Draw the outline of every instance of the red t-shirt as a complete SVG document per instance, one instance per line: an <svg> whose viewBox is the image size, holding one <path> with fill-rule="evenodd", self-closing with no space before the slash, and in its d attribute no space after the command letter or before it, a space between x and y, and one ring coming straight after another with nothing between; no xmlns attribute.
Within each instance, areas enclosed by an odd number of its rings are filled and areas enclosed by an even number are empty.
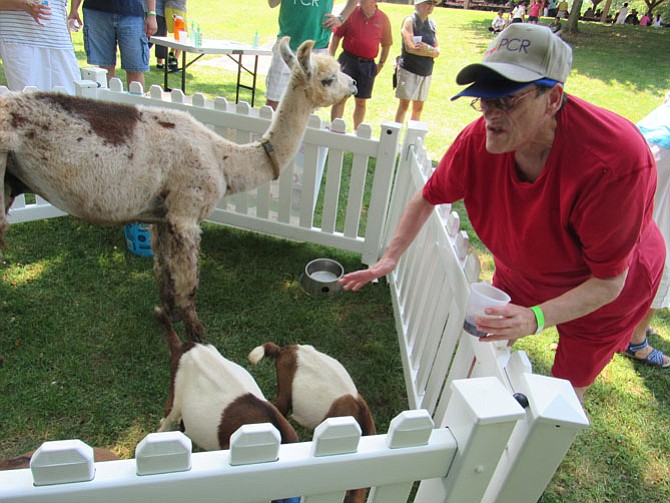
<svg viewBox="0 0 670 503"><path fill-rule="evenodd" d="M541 9L542 9L542 4L540 3L532 3L529 8L529 16L539 17Z"/></svg>
<svg viewBox="0 0 670 503"><path fill-rule="evenodd" d="M390 22L388 16L377 8L374 13L370 18L366 17L358 5L347 19L345 23L336 29L334 32L336 36L343 38L343 49L347 52L361 58L371 59L375 59L378 54L380 46L392 46L392 35Z"/></svg>
<svg viewBox="0 0 670 503"><path fill-rule="evenodd" d="M515 304L530 306L554 298L586 281L589 277L610 278L630 268L624 289L616 300L586 316L559 326L559 331L603 342L606 338L620 350L625 348L633 326L640 320L637 312L646 309L657 288L665 257L662 237L652 219L653 200L656 184L656 171L653 158L643 138L635 126L624 118L569 95L566 105L557 115L557 130L552 148L541 175L532 183L519 179L515 168L514 153L490 154L485 147L485 122L482 117L466 127L447 151L423 190L423 197L432 204L440 204L463 199L474 230L495 257L494 283L510 294Z"/></svg>

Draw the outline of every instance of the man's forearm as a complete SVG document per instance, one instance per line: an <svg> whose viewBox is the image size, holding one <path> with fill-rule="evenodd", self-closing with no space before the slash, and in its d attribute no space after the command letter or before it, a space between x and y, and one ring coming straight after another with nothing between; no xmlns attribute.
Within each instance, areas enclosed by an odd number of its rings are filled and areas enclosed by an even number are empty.
<svg viewBox="0 0 670 503"><path fill-rule="evenodd" d="M603 279L592 277L580 285L553 299L539 305L544 313L546 326L552 326L574 320L591 313L615 300L620 294L625 282L628 270L612 278Z"/></svg>
<svg viewBox="0 0 670 503"><path fill-rule="evenodd" d="M397 262L400 257L416 237L429 217L433 209L433 205L426 201L423 197L422 190L418 190L407 205L400 219L388 248L383 256Z"/></svg>

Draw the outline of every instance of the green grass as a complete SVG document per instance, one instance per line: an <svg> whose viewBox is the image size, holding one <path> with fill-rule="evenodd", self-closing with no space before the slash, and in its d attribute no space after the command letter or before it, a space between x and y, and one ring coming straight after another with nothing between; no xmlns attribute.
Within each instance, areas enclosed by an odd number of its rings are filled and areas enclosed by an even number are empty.
<svg viewBox="0 0 670 503"><path fill-rule="evenodd" d="M80 438L92 445L109 447L130 458L137 442L157 427L168 385L167 351L150 311L158 301L149 259L133 256L125 249L121 229L102 229L67 218L11 226L0 272L0 354L6 358L0 374L0 456L17 455L48 439ZM341 360L351 372L374 412L381 432L392 417L407 406L388 291L382 287L369 287L357 294L328 299L308 298L297 283L303 266L314 257L332 256L350 270L359 267L359 257L329 249L268 238L211 225L204 225L199 311L209 338L229 358L242 363L250 349L263 341L311 343ZM545 494L544 503L583 502L667 502L670 498L670 374L616 356L586 395L585 407L593 425L579 435ZM670 30L580 23L581 33L565 37L574 47L574 66L566 90L637 122L658 105L665 90L670 88ZM448 101L458 90L454 78L461 67L478 59L491 38L486 30L493 13L435 9L442 54L437 63L424 118L429 128L427 146L436 161L463 126L477 116L464 100ZM189 5L191 19L201 24L205 37L250 41L258 28L261 43L269 45L276 34L276 12L263 0L239 2L203 0ZM234 99L234 73L220 68L213 57L206 57L189 70L187 88ZM396 103L390 84L392 67L387 66L379 77L366 121L374 126L394 118ZM544 335L523 340L518 346L528 352L537 373L549 374L557 332L549 329ZM670 315L664 309L653 322L659 333L651 343L670 354ZM252 371L269 397L274 395L273 367L266 361ZM410 6L380 3L397 29ZM475 241L484 265L484 277L492 274L491 256ZM81 64L86 64L80 34L74 34L75 45ZM162 84L162 73L154 69L146 76L148 84ZM262 103L263 78L259 82ZM350 105L344 115L350 121Z"/></svg>

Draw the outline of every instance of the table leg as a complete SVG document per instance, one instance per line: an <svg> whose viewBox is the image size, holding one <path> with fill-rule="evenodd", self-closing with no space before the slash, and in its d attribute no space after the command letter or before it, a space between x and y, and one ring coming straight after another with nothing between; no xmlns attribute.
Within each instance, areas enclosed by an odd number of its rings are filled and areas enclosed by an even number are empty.
<svg viewBox="0 0 670 503"><path fill-rule="evenodd" d="M164 61L164 91L169 93L170 89L168 85L168 58L167 55ZM166 46L166 51L169 55L169 50Z"/></svg>
<svg viewBox="0 0 670 503"><path fill-rule="evenodd" d="M186 74L186 51L182 51L182 67L181 84L181 88L183 93L185 94Z"/></svg>
<svg viewBox="0 0 670 503"><path fill-rule="evenodd" d="M231 53L226 55L237 64L237 73L236 96L235 102L239 103L239 97L240 89L246 89L251 91L251 106L254 107L255 101L255 94L257 77L258 67L258 55L254 55L254 65L252 70L244 66L243 59L243 55L240 53L235 54L236 58ZM242 73L243 71L252 76L252 87L241 83L241 79Z"/></svg>
<svg viewBox="0 0 670 503"><path fill-rule="evenodd" d="M238 66L237 77L236 94L236 98L235 103L239 103L239 95L241 83L241 73L243 65L242 64L242 55L240 54L239 53L238 58L236 61ZM252 105L253 107L253 102Z"/></svg>
<svg viewBox="0 0 670 503"><path fill-rule="evenodd" d="M251 93L252 93L251 103L252 109L254 106L255 96L256 86L257 74L258 64L258 60L259 56L255 54L254 69L252 79L252 89Z"/></svg>

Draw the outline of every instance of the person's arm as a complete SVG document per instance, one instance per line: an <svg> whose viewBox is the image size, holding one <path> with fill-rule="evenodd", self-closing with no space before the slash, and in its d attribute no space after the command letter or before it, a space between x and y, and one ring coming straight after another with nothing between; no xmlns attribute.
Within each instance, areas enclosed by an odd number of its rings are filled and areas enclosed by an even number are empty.
<svg viewBox="0 0 670 503"><path fill-rule="evenodd" d="M414 42L413 21L411 16L406 18L403 24L401 32L406 52L420 56L432 57L434 58L439 56L439 46L437 43L437 38L435 39L437 47L434 47L423 42L416 43Z"/></svg>
<svg viewBox="0 0 670 503"><path fill-rule="evenodd" d="M433 209L433 205L424 199L422 189L419 189L409 202L404 210L389 246L381 258L374 264L367 269L357 271L344 275L338 282L343 285L344 290L358 290L367 283L388 274L395 268L400 257L413 241L429 217Z"/></svg>
<svg viewBox="0 0 670 503"><path fill-rule="evenodd" d="M153 35L157 32L157 24L155 8L156 10L156 4L155 0L146 0L146 6L147 14L145 20L145 31L147 38L151 37Z"/></svg>
<svg viewBox="0 0 670 503"><path fill-rule="evenodd" d="M603 279L592 277L576 287L553 299L547 301L539 305L544 315L545 327L553 326L580 318L591 313L616 299L622 291L628 272L627 268L623 273L611 278ZM486 309L486 315L499 316L503 318L490 318L482 317L476 318L477 329L491 334L483 339L487 341L506 340L513 341L524 336L534 334L538 327L534 312L529 308L511 304L503 307Z"/></svg>
<svg viewBox="0 0 670 503"><path fill-rule="evenodd" d="M384 15L384 20L383 24L381 37L380 41L381 49L381 53L377 65L376 72L376 76L380 73L386 62L388 58L391 48L393 44L393 39L391 25L390 21L388 16Z"/></svg>
<svg viewBox="0 0 670 503"><path fill-rule="evenodd" d="M390 54L391 45L385 45L387 46L382 46L380 56L380 58L377 64L377 70L376 74L377 74L381 71L385 64L388 58L389 52Z"/></svg>
<svg viewBox="0 0 670 503"><path fill-rule="evenodd" d="M439 42L437 38L437 36L435 36L435 41L434 39L435 44L434 46L426 45L427 54L424 54L429 57L436 58L440 55L440 49Z"/></svg>
<svg viewBox="0 0 670 503"><path fill-rule="evenodd" d="M70 11L67 17L67 20L73 19L77 21L78 26L82 26L82 20L79 14L79 7L82 0L71 0L70 5Z"/></svg>
<svg viewBox="0 0 670 503"><path fill-rule="evenodd" d="M328 53L331 57L335 57L336 52L339 46L340 41L342 37L337 36L335 33L333 33L330 40L328 47Z"/></svg>
<svg viewBox="0 0 670 503"><path fill-rule="evenodd" d="M0 0L0 10L22 10L29 14L35 21L38 25L43 25L43 21L48 21L51 16L51 11L50 7L43 5L37 0Z"/></svg>
<svg viewBox="0 0 670 503"><path fill-rule="evenodd" d="M342 25L346 20L354 9L358 3L358 0L348 0L345 6L342 10L339 15L330 14L326 14L326 19L322 25L328 29L333 30L338 27Z"/></svg>

